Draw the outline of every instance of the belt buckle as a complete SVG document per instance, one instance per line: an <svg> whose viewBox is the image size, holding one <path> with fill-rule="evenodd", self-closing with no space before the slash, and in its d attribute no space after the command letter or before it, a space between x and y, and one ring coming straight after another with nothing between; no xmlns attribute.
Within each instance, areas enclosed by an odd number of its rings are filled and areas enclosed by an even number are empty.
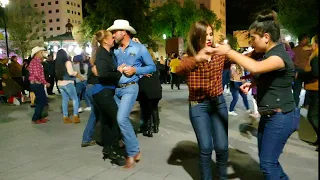
<svg viewBox="0 0 320 180"><path fill-rule="evenodd" d="M191 106L195 106L195 105L199 104L198 101L190 101Z"/></svg>

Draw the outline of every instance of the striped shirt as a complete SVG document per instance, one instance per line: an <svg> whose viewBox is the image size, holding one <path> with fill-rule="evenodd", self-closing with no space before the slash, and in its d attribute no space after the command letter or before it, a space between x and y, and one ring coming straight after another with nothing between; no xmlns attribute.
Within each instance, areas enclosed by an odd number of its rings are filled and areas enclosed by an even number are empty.
<svg viewBox="0 0 320 180"><path fill-rule="evenodd" d="M223 94L222 79L222 73L224 65L224 62L226 58L225 56L213 55L211 61L209 61L196 64L194 57L183 57L180 64L177 68L177 74L186 75L187 77L187 82L189 89L189 101L201 101L212 98L212 97L216 97Z"/></svg>

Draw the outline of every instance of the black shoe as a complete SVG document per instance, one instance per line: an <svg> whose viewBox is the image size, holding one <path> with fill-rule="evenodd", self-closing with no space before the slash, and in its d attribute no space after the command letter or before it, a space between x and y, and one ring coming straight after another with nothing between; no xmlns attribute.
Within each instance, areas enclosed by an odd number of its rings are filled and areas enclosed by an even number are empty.
<svg viewBox="0 0 320 180"><path fill-rule="evenodd" d="M34 105L30 105L31 108L35 108L37 106L33 104Z"/></svg>
<svg viewBox="0 0 320 180"><path fill-rule="evenodd" d="M153 127L153 131L154 133L158 133L159 131L159 127L160 121L158 108L152 112Z"/></svg>
<svg viewBox="0 0 320 180"><path fill-rule="evenodd" d="M147 126L144 132L143 131L143 136L152 137L153 137L152 121L152 115L147 121Z"/></svg>
<svg viewBox="0 0 320 180"><path fill-rule="evenodd" d="M117 164L119 166L124 166L126 162L125 163L125 158L124 153L121 153L119 149L107 148L105 147L102 152L103 154L103 159L105 162L105 159L110 159L112 164Z"/></svg>

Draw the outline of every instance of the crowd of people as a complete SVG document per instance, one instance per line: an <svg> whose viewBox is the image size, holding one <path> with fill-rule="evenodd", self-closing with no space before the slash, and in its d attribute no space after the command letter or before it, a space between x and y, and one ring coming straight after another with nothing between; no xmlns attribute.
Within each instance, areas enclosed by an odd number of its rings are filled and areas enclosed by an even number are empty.
<svg viewBox="0 0 320 180"><path fill-rule="evenodd" d="M132 37L137 31L125 20L117 20L106 30L100 30L93 35L92 44L92 54L89 61L84 55L75 56L72 61L64 49L58 50L54 62L52 56L48 56L44 47L36 47L32 49L30 61L25 60L22 66L18 63L15 56L11 57L11 63L8 68L8 59L1 59L0 67L1 87L7 97L12 97L17 101L18 94L25 95L24 89L30 91L31 107L35 106L32 122L36 124L48 123L48 114L42 112L48 103L45 87L48 95L54 95L52 89L55 82L62 97L62 120L65 124L80 123L79 113L84 110L91 111L83 135L81 146L85 147L97 144L93 136L96 124L100 121L102 151L104 159L108 158L114 163L126 169L133 168L142 156L137 136L129 117L136 100L140 105L140 130L144 136L153 137L153 133L158 133L160 121L158 104L162 97L162 89L161 84L171 83L171 90L176 86L179 90L182 77L186 78L189 91L189 117L198 142L200 161L199 165L201 179L208 180L214 177L227 180L228 154L228 115L236 116L235 107L240 95L248 113L259 121L258 136L258 152L260 163L260 168L266 180L289 179L278 161L284 147L290 135L298 129L300 116L299 96L303 85L307 93L303 106L309 108L307 117L318 136L318 36L313 37L309 47L308 36L300 35L298 47L281 40L280 28L276 12L269 10L264 10L259 13L249 28L253 52L241 53L234 50L226 43L215 44L213 39L214 35L214 28L205 21L197 21L191 26L187 40L188 47L185 55L180 57L174 52L165 59L161 56L158 61L151 49L146 47L137 39ZM223 94L225 87L232 93L232 102L228 108ZM216 154L217 173L212 176L212 153L214 149ZM73 118L68 117L68 103L71 98L73 105ZM247 97L251 90L253 97L253 111L251 112ZM84 98L86 107L80 108L80 102ZM12 87L19 89L13 91ZM313 144L317 145L318 140Z"/></svg>

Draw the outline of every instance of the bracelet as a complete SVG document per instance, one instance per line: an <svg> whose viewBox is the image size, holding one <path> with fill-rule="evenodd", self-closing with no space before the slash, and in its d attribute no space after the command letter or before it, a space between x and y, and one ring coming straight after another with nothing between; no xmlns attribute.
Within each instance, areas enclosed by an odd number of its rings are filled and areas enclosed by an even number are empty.
<svg viewBox="0 0 320 180"><path fill-rule="evenodd" d="M233 50L231 49L230 49L226 51L225 55L227 55L230 50Z"/></svg>

